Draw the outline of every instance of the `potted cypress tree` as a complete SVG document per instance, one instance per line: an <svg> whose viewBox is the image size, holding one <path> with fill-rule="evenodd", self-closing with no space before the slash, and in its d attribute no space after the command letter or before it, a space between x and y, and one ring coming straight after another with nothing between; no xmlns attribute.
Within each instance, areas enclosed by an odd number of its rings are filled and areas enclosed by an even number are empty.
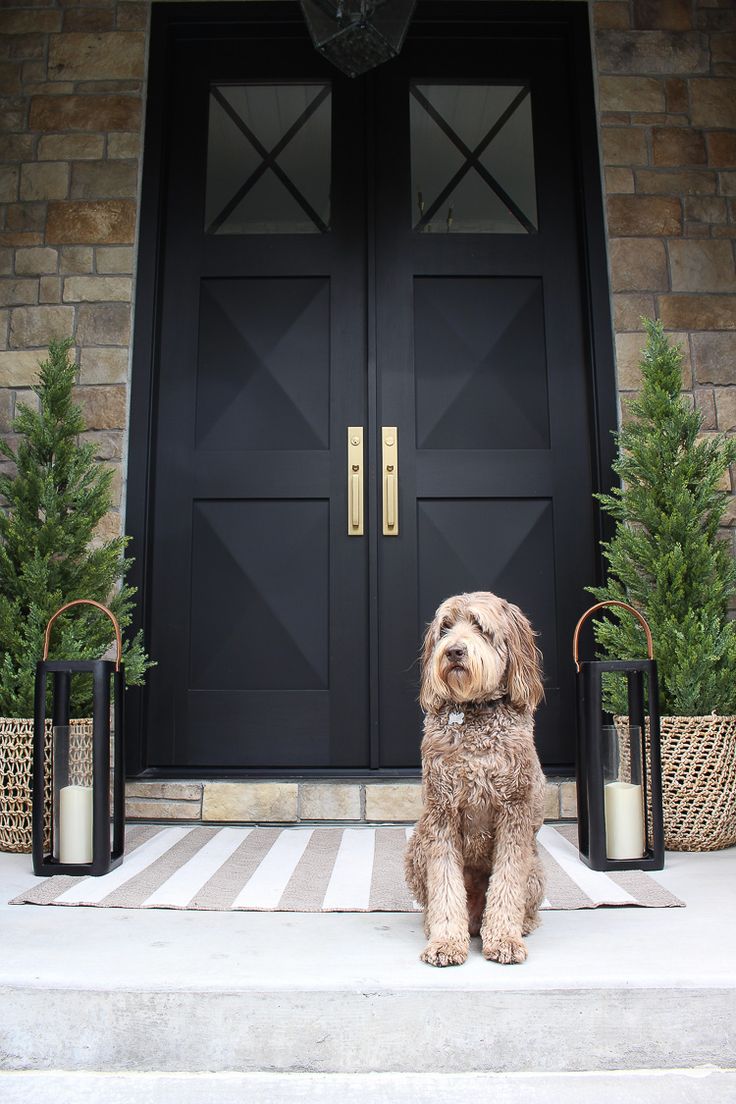
<svg viewBox="0 0 736 1104"><path fill-rule="evenodd" d="M736 567L730 544L718 531L726 503L729 466L736 461L736 438L701 434L702 416L681 393L681 351L669 343L660 322L643 319L648 339L641 358L642 390L628 408L632 417L617 435L619 454L614 466L622 485L597 497L616 524L613 538L602 546L608 569L606 586L589 588L598 600L619 599L634 605L646 618L652 630L660 689L665 846L675 850L714 850L736 842L736 623L729 618L729 603L736 593ZM614 610L613 620L599 619L594 626L601 658L614 659L644 654L643 632L632 617ZM612 679L607 686L605 706L614 716L626 712L626 687Z"/></svg>
<svg viewBox="0 0 736 1104"><path fill-rule="evenodd" d="M50 342L48 359L40 365L38 384L33 388L39 400L39 410L21 404L13 428L18 440L15 450L8 441L0 440L0 451L16 468L0 476L0 494L6 505L0 512L0 850L31 850L30 799L35 666L42 653L46 623L59 607L76 598L92 598L110 607L123 630L130 624L135 591L123 582L132 562L123 556L128 537L119 537L105 542L95 539L95 528L111 507L112 470L95 460L93 445L78 441L85 428L82 412L72 399L77 367L70 359L71 340ZM115 636L110 621L90 607L78 607L56 622L51 653L70 659L100 657L111 647ZM128 684L140 684L149 665L139 633L125 644L123 656ZM91 709L91 688L79 683L72 705L76 717L88 717Z"/></svg>

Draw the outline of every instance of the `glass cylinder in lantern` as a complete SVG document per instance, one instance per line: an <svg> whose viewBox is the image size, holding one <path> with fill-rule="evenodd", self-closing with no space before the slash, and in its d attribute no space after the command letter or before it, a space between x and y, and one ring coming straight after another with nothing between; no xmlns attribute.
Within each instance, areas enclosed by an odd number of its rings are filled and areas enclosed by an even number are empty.
<svg viewBox="0 0 736 1104"><path fill-rule="evenodd" d="M35 874L103 875L121 863L124 847L124 756L123 733L124 675L121 659L122 637L116 618L105 606L93 600L79 599L64 606L53 615L46 628L43 659L36 666L33 760L33 865ZM49 645L52 626L61 613L76 605L92 605L109 616L115 629L117 660L48 660ZM44 797L48 782L45 776L45 745L48 738L46 717L49 689L52 703L51 809L50 852L45 851L44 838L48 838L48 827L44 822ZM85 720L70 719L80 691L88 699L91 684L92 717Z"/></svg>
<svg viewBox="0 0 736 1104"><path fill-rule="evenodd" d="M573 641L573 655L577 670L578 729L576 777L577 783L579 849L582 860L594 870L663 869L664 861L658 686L651 631L646 621L638 611L624 602L606 601L595 605L585 612L576 625ZM579 634L586 619L599 610L610 606L622 607L637 618L645 632L648 656L647 660L593 661L581 662L578 657ZM613 716L604 711L604 679L625 680L627 713Z"/></svg>

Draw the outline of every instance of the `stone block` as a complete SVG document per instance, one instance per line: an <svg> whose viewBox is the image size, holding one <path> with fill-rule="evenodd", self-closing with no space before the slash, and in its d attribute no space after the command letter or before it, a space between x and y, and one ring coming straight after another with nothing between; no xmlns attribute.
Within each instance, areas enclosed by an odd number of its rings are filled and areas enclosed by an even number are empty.
<svg viewBox="0 0 736 1104"><path fill-rule="evenodd" d="M621 127L603 127L600 132L604 164L625 166L636 165L646 165L648 160L645 131L641 128Z"/></svg>
<svg viewBox="0 0 736 1104"><path fill-rule="evenodd" d="M141 102L139 98L125 95L37 95L32 97L29 117L31 130L48 131L129 131L139 129L141 120Z"/></svg>
<svg viewBox="0 0 736 1104"><path fill-rule="evenodd" d="M129 303L112 302L97 304L82 304L78 309L78 338L81 345L117 345L128 346L130 338L130 330L131 312Z"/></svg>
<svg viewBox="0 0 736 1104"><path fill-rule="evenodd" d="M0 275L5 276L12 275L14 263L15 254L13 250L5 248L1 248L0 251Z"/></svg>
<svg viewBox="0 0 736 1104"><path fill-rule="evenodd" d="M93 272L94 254L92 248L87 246L63 246L59 251L59 273L64 274L84 274Z"/></svg>
<svg viewBox="0 0 736 1104"><path fill-rule="evenodd" d="M718 174L719 178L719 190L723 196L736 196L736 172L722 172Z"/></svg>
<svg viewBox="0 0 736 1104"><path fill-rule="evenodd" d="M203 786L201 782L192 783L176 781L170 782L136 781L126 783L125 790L126 798L142 798L163 800L190 801L201 801Z"/></svg>
<svg viewBox="0 0 736 1104"><path fill-rule="evenodd" d="M689 99L687 82L681 78L670 78L665 81L666 110L671 113L687 113L689 110Z"/></svg>
<svg viewBox="0 0 736 1104"><path fill-rule="evenodd" d="M357 821L361 819L360 800L360 787L356 784L328 782L324 783L301 783L299 787L299 815L301 820Z"/></svg>
<svg viewBox="0 0 736 1104"><path fill-rule="evenodd" d="M95 261L96 271L101 274L131 274L133 270L133 250L129 247L100 247L96 250Z"/></svg>
<svg viewBox="0 0 736 1104"><path fill-rule="evenodd" d="M545 787L545 799L544 820L558 820L560 815L559 806L559 783L551 781L547 781Z"/></svg>
<svg viewBox="0 0 736 1104"><path fill-rule="evenodd" d="M121 536L121 518L119 513L115 511L109 511L101 520L95 528L92 543L92 547L98 547L111 541Z"/></svg>
<svg viewBox="0 0 736 1104"><path fill-rule="evenodd" d="M43 235L39 233L23 231L0 231L0 247L28 247L43 244Z"/></svg>
<svg viewBox="0 0 736 1104"><path fill-rule="evenodd" d="M704 430L717 430L717 424L715 399L713 390L708 388L698 389L693 392L695 405L701 416L701 425Z"/></svg>
<svg viewBox="0 0 736 1104"><path fill-rule="evenodd" d="M135 196L137 188L137 164L133 162L118 161L83 162L73 166L70 195L72 199L85 199L114 198Z"/></svg>
<svg viewBox="0 0 736 1104"><path fill-rule="evenodd" d="M122 460L124 448L124 433L120 431L110 431L88 431L80 435L80 440L85 441L93 445L96 458L102 460Z"/></svg>
<svg viewBox="0 0 736 1104"><path fill-rule="evenodd" d="M39 303L61 303L61 279L57 276L41 276L39 283Z"/></svg>
<svg viewBox="0 0 736 1104"><path fill-rule="evenodd" d="M736 62L736 34L733 30L724 32L712 34L710 38L711 57L714 64L723 63L732 63Z"/></svg>
<svg viewBox="0 0 736 1104"><path fill-rule="evenodd" d="M694 79L690 82L691 100L691 121L694 126L736 128L736 79Z"/></svg>
<svg viewBox="0 0 736 1104"><path fill-rule="evenodd" d="M633 193L635 189L633 172L630 169L621 167L605 167L604 174L605 192L609 195L614 194Z"/></svg>
<svg viewBox="0 0 736 1104"><path fill-rule="evenodd" d="M673 195L678 196L715 194L717 184L715 172L693 170L687 171L647 170L641 169L636 171L637 192L644 194L650 194Z"/></svg>
<svg viewBox="0 0 736 1104"><path fill-rule="evenodd" d="M56 273L58 266L58 250L48 247L34 247L30 248L17 250L15 257L15 267L17 275L42 275Z"/></svg>
<svg viewBox="0 0 736 1104"><path fill-rule="evenodd" d="M129 350L124 347L105 347L99 348L84 346L81 351L80 376L80 384L110 384L126 382L128 374Z"/></svg>
<svg viewBox="0 0 736 1104"><path fill-rule="evenodd" d="M62 20L62 13L58 10L50 9L20 8L7 9L0 14L0 34L7 35L30 35L53 34L61 30Z"/></svg>
<svg viewBox="0 0 736 1104"><path fill-rule="evenodd" d="M38 302L38 279L2 279L0 283L0 306L12 306L34 304Z"/></svg>
<svg viewBox="0 0 736 1104"><path fill-rule="evenodd" d="M633 25L636 29L647 30L688 30L692 28L692 20L691 3L687 0L634 0L633 17Z"/></svg>
<svg viewBox="0 0 736 1104"><path fill-rule="evenodd" d="M10 230L43 232L45 224L46 212L46 205L40 202L13 203L6 207L6 228Z"/></svg>
<svg viewBox="0 0 736 1104"><path fill-rule="evenodd" d="M144 77L145 55L145 36L139 32L117 31L110 33L94 33L74 32L55 35L50 41L48 66L49 76L59 80L81 81L140 78Z"/></svg>
<svg viewBox="0 0 736 1104"><path fill-rule="evenodd" d="M115 159L134 159L138 158L140 154L141 141L139 133L132 132L130 133L111 133L108 137L107 154L108 158Z"/></svg>
<svg viewBox="0 0 736 1104"><path fill-rule="evenodd" d="M679 198L664 196L619 195L609 197L607 201L608 227L610 236L642 236L663 235L668 236L681 234L682 225L682 206Z"/></svg>
<svg viewBox="0 0 736 1104"><path fill-rule="evenodd" d="M658 166L676 166L706 164L706 151L704 135L702 131L686 127L655 127L652 131L652 164Z"/></svg>
<svg viewBox="0 0 736 1104"><path fill-rule="evenodd" d="M642 381L640 365L641 356L646 340L646 334L642 331L630 333L618 333L615 337L618 390L629 391L639 390ZM675 345L679 345L682 356L682 387L688 390L692 385L692 369L688 337L688 333L668 333L669 340Z"/></svg>
<svg viewBox="0 0 736 1104"><path fill-rule="evenodd" d="M14 417L14 394L9 390L0 390L0 432L6 436L10 434Z"/></svg>
<svg viewBox="0 0 736 1104"><path fill-rule="evenodd" d="M21 90L21 62L0 61L0 94L18 94Z"/></svg>
<svg viewBox="0 0 736 1104"><path fill-rule="evenodd" d="M81 407L86 429L90 430L111 429L124 429L126 424L127 395L125 386L101 385L97 386L82 386L75 389L73 398Z"/></svg>
<svg viewBox="0 0 736 1104"><path fill-rule="evenodd" d="M639 30L631 31L609 30L598 30L595 35L597 61L600 72L621 74L637 74L644 73L673 75L708 73L710 60L705 37L697 32L664 30Z"/></svg>
<svg viewBox="0 0 736 1104"><path fill-rule="evenodd" d="M205 782L203 791L202 818L203 822L294 822L297 818L298 784L294 782Z"/></svg>
<svg viewBox="0 0 736 1104"><path fill-rule="evenodd" d="M115 9L73 8L66 10L64 14L63 32L88 32L113 31L115 27Z"/></svg>
<svg viewBox="0 0 736 1104"><path fill-rule="evenodd" d="M0 352L0 387L11 388L31 387L38 382L39 362L45 358L45 349L35 350L17 350Z"/></svg>
<svg viewBox="0 0 736 1104"><path fill-rule="evenodd" d="M117 4L117 27L121 30L145 30L148 23L148 17L150 10L150 4L142 2L121 2Z"/></svg>
<svg viewBox="0 0 736 1104"><path fill-rule="evenodd" d="M81 243L90 244L130 244L134 241L136 213L135 203L129 200L111 199L112 200L54 202L49 204L47 220L47 241L51 244Z"/></svg>
<svg viewBox="0 0 736 1104"><path fill-rule="evenodd" d="M736 131L711 131L706 134L706 140L708 159L708 163L716 167L736 167Z"/></svg>
<svg viewBox="0 0 736 1104"><path fill-rule="evenodd" d="M126 798L125 807L126 820L157 820L198 821L200 817L200 802L153 800Z"/></svg>
<svg viewBox="0 0 736 1104"><path fill-rule="evenodd" d="M81 133L73 134L51 134L43 135L39 138L37 156L40 161L101 159L104 152L104 137L100 135Z"/></svg>
<svg viewBox="0 0 736 1104"><path fill-rule="evenodd" d="M70 306L29 306L12 309L10 324L10 345L14 348L46 347L51 339L65 339L72 334L74 323L74 308Z"/></svg>
<svg viewBox="0 0 736 1104"><path fill-rule="evenodd" d="M655 238L614 238L609 241L612 284L612 291L665 290L668 286L668 278L664 242Z"/></svg>
<svg viewBox="0 0 736 1104"><path fill-rule="evenodd" d="M724 332L720 333L704 333L694 334L692 338L695 376L698 383L709 383L722 387L736 384L736 332Z"/></svg>
<svg viewBox="0 0 736 1104"><path fill-rule="evenodd" d="M69 190L69 165L64 162L35 162L21 165L20 190L20 199L26 201L33 201L65 198Z"/></svg>
<svg viewBox="0 0 736 1104"><path fill-rule="evenodd" d="M131 277L117 276L101 276L66 276L64 283L64 291L63 296L65 302L100 302L121 301L128 302L131 298Z"/></svg>
<svg viewBox="0 0 736 1104"><path fill-rule="evenodd" d="M655 304L653 295L633 294L614 294L612 298L614 313L614 328L616 332L632 331L642 329L642 317L655 318Z"/></svg>
<svg viewBox="0 0 736 1104"><path fill-rule="evenodd" d="M619 112L663 111L665 107L665 98L663 82L653 77L637 76L604 76L599 77L599 97L601 110Z"/></svg>
<svg viewBox="0 0 736 1104"><path fill-rule="evenodd" d="M26 134L6 134L0 136L0 161L23 161L31 159L33 155L33 136Z"/></svg>
<svg viewBox="0 0 736 1104"><path fill-rule="evenodd" d="M717 418L717 429L721 432L736 432L736 358L731 364L732 386L718 388L713 392L714 396Z"/></svg>
<svg viewBox="0 0 736 1104"><path fill-rule="evenodd" d="M2 165L0 168L0 202L5 203L14 203L18 198L19 167L12 165Z"/></svg>
<svg viewBox="0 0 736 1104"><path fill-rule="evenodd" d="M711 294L697 295L678 294L658 296L659 315L666 329L679 330L736 330L736 296Z"/></svg>
<svg viewBox="0 0 736 1104"><path fill-rule="evenodd" d="M736 272L733 249L730 242L723 240L694 240L674 239L668 243L672 290L688 292L713 292L736 291Z"/></svg>
<svg viewBox="0 0 736 1104"><path fill-rule="evenodd" d="M685 197L684 204L684 211L685 219L689 222L698 222L710 225L727 222L727 211L725 198L715 197Z"/></svg>
<svg viewBox="0 0 736 1104"><path fill-rule="evenodd" d="M624 2L617 2L617 0L597 0L593 6L593 20L596 28L605 29L630 29L629 4Z"/></svg>
<svg viewBox="0 0 736 1104"><path fill-rule="evenodd" d="M420 817L422 807L420 782L385 783L370 783L365 785L365 820L373 822L414 822Z"/></svg>
<svg viewBox="0 0 736 1104"><path fill-rule="evenodd" d="M575 819L577 816L577 796L576 783L571 781L566 781L561 783L560 788L560 815L562 819Z"/></svg>

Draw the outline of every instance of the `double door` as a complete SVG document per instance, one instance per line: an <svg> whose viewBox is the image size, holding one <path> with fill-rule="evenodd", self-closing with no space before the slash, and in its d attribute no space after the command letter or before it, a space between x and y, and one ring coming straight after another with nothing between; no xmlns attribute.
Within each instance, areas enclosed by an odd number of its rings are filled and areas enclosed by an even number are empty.
<svg viewBox="0 0 736 1104"><path fill-rule="evenodd" d="M540 752L549 764L571 762L573 704L566 640L595 573L589 396L568 57L565 40L480 22L469 32L418 20L397 60L351 82L316 55L297 16L276 22L234 25L180 38L170 70L151 476L150 570L146 596L150 653L158 660L146 691L147 766L204 770L358 770L415 767L419 762L418 651L424 627L441 599L460 591L490 589L522 606L539 633L546 671L546 701L537 720Z"/></svg>

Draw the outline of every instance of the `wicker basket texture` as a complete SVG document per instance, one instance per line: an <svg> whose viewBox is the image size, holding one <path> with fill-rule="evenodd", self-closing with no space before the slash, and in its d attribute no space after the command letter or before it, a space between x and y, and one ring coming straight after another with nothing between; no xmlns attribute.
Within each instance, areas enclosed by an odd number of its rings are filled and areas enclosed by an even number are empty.
<svg viewBox="0 0 736 1104"><path fill-rule="evenodd" d="M19 853L30 853L32 849L33 719L0 718L0 851ZM92 776L92 719L70 720L70 782L82 785L90 785ZM45 741L44 846L47 851L50 846L52 722L49 718L46 722Z"/></svg>

